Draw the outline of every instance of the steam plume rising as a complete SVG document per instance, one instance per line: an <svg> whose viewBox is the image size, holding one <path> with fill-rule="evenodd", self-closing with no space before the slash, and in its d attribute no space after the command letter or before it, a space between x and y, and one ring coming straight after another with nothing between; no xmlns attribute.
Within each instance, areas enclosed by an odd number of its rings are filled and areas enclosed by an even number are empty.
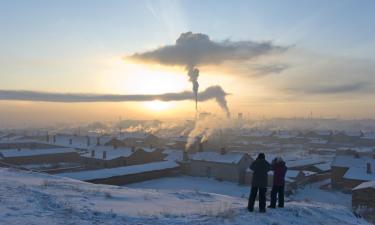
<svg viewBox="0 0 375 225"><path fill-rule="evenodd" d="M166 101L182 101L186 100L205 101L212 99L216 100L220 107L228 114L229 112L226 100L226 95L229 95L219 86L211 86L199 94L197 98L195 93L190 91L186 91L175 93L169 93L154 95L126 95L104 94L93 94L71 93L53 93L32 91L16 90L0 90L0 100L14 100L29 101L52 102L64 102L68 103L79 102L106 102L145 101L151 101L155 100Z"/></svg>

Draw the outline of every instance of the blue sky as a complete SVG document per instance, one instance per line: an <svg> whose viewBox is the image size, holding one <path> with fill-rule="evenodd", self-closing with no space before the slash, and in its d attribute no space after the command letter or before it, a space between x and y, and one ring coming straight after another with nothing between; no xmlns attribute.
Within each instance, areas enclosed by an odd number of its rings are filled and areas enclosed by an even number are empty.
<svg viewBox="0 0 375 225"><path fill-rule="evenodd" d="M277 60L288 65L289 69L276 76L268 76L264 78L244 80L243 76L220 78L220 85L232 92L236 91L233 86L237 81L239 90L257 89L257 93L252 95L244 93L240 99L234 95L232 106L242 112L259 106L259 114L263 114L276 103L292 102L295 109L301 108L298 102L308 99L312 101L313 106L308 105L301 114L308 112L313 108L329 115L337 114L336 107L341 111L348 106L345 102L350 95L350 104L358 105L358 112L351 111L347 116L370 117L372 104L369 99L374 95L373 63L375 59L375 2L370 0L293 1L289 0L241 1L188 0L184 1L127 1L71 0L59 1L37 0L0 0L0 74L1 78L0 89L26 89L46 91L73 92L111 92L132 93L137 91L126 85L121 89L108 85L116 82L120 68L116 62L107 63L106 58L116 58L174 43L181 33L189 31L207 34L213 41L232 40L272 41L275 45L290 46L293 50ZM208 86L212 76L202 77L202 84ZM270 99L269 106L259 103L265 99ZM107 84L102 84L106 79L113 79ZM293 115L283 111L282 116ZM188 83L178 86L189 88ZM300 99L296 98L302 91L303 95ZM331 107L332 102L339 104ZM340 93L332 93L339 89Z"/></svg>
<svg viewBox="0 0 375 225"><path fill-rule="evenodd" d="M210 1L76 1L22 1L1 1L0 14L0 24L2 31L0 44L3 54L7 53L12 55L37 56L41 54L45 56L58 54L67 55L74 53L90 52L102 48L112 51L125 52L136 51L149 43L161 44L174 41L175 36L182 32L190 31L208 33L212 38L221 39L229 38L234 39L272 40L286 44L294 44L319 51L335 54L346 54L355 49L362 49L362 55L371 57L370 51L367 46L374 46L375 31L374 20L375 2L371 1L281 1Z"/></svg>

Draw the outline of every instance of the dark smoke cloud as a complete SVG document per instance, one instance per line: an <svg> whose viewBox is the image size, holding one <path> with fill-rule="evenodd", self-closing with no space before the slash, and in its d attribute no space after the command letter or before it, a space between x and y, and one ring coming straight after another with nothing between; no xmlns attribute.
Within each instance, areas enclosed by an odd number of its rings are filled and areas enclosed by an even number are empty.
<svg viewBox="0 0 375 225"><path fill-rule="evenodd" d="M68 93L53 93L32 91L14 90L0 90L0 100L19 100L30 101L53 102L71 102L69 103L78 102L114 102L137 101L151 101L155 100L166 101L172 101L195 100L195 95L192 91L187 91L176 93L168 93L156 95L124 95L102 94L90 94ZM229 95L219 86L212 86L201 92L200 92L197 101L205 101L209 100L214 99L225 112L229 114L229 112L226 100L226 95Z"/></svg>
<svg viewBox="0 0 375 225"><path fill-rule="evenodd" d="M287 47L276 46L270 42L238 41L232 41L228 40L222 41L214 41L210 39L208 35L199 33L186 32L188 33L182 33L174 45L169 45L163 46L154 50L141 53L136 53L128 57L128 58L145 62L150 62L168 65L178 65L190 68L201 65L219 64L225 61L245 61L264 55L272 53L285 51Z"/></svg>
<svg viewBox="0 0 375 225"><path fill-rule="evenodd" d="M280 52L286 50L287 48L274 45L270 42L238 41L232 41L228 40L222 41L212 41L207 34L187 32L180 35L180 36L173 45L166 45L159 48L141 53L136 53L128 57L129 59L166 65L175 65L184 66L188 72L189 80L192 84L192 89L196 98L196 111L197 109L197 101L199 84L198 81L199 71L196 67L203 65L215 65L220 64L226 61L245 61L264 55L276 52ZM279 70L283 68L275 68Z"/></svg>

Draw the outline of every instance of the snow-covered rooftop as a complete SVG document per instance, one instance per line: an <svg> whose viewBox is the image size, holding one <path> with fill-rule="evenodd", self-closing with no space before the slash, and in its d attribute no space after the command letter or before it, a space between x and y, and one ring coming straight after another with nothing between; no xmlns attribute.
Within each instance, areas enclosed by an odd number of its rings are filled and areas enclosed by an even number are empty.
<svg viewBox="0 0 375 225"><path fill-rule="evenodd" d="M368 156L361 156L358 158L357 158L352 155L337 155L332 162L332 164L331 165L335 167L343 167L347 168L352 167L362 167L364 168L368 162L370 163L374 163L375 161L375 159Z"/></svg>
<svg viewBox="0 0 375 225"><path fill-rule="evenodd" d="M375 140L375 132L367 132L369 133L364 133L364 135L360 138L363 139L368 139Z"/></svg>
<svg viewBox="0 0 375 225"><path fill-rule="evenodd" d="M369 188L375 189L375 180L371 180L373 181L364 182L359 185L352 190L366 189Z"/></svg>
<svg viewBox="0 0 375 225"><path fill-rule="evenodd" d="M331 170L331 162L325 162L327 163L323 163L314 165L314 167L322 171L327 171Z"/></svg>
<svg viewBox="0 0 375 225"><path fill-rule="evenodd" d="M0 150L0 156L4 158L15 157L24 157L28 156L45 155L51 155L56 154L69 153L76 152L76 150L71 148L49 148L47 149L14 149Z"/></svg>
<svg viewBox="0 0 375 225"><path fill-rule="evenodd" d="M203 152L198 152L196 153L191 155L190 158L191 160L204 161L212 162L225 163L231 163L235 164L239 163L246 153L232 152L228 152L224 154L219 153L221 152L211 151L205 151Z"/></svg>
<svg viewBox="0 0 375 225"><path fill-rule="evenodd" d="M121 157L128 157L132 155L133 153L132 149L129 147L119 147L115 149L111 146L95 146L97 147L90 148L88 153L82 155L82 157L99 159L103 159L103 152L106 152L106 159L104 160L110 160L115 159ZM93 158L91 154L91 151L95 151L95 154Z"/></svg>
<svg viewBox="0 0 375 225"><path fill-rule="evenodd" d="M373 170L372 173L367 173L367 168L361 167L350 167L343 177L347 179L359 180L366 181L375 180L375 174ZM374 168L375 164L374 162L372 165L372 168Z"/></svg>
<svg viewBox="0 0 375 225"><path fill-rule="evenodd" d="M291 160L286 160L286 165L289 167L297 167L311 165L319 164L325 162L325 160L321 158L317 157L308 157L310 158L306 158Z"/></svg>
<svg viewBox="0 0 375 225"><path fill-rule="evenodd" d="M67 177L79 180L85 181L97 179L102 179L111 177L127 175L160 170L176 168L180 166L176 163L171 161L164 161L160 162L156 162L138 165L120 167L94 170L63 173L57 174L60 176Z"/></svg>

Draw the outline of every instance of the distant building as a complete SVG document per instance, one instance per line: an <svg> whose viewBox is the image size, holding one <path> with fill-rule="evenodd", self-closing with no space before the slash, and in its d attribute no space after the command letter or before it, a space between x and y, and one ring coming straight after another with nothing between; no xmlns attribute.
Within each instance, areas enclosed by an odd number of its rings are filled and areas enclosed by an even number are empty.
<svg viewBox="0 0 375 225"><path fill-rule="evenodd" d="M360 184L367 181L375 180L375 174L373 170L375 166L375 158L370 155L361 155L357 153L353 155L337 155L334 159L331 166L331 175L332 187L335 188L350 190Z"/></svg>
<svg viewBox="0 0 375 225"><path fill-rule="evenodd" d="M329 141L332 144L338 144L351 146L359 142L360 139L363 135L364 134L360 131L340 131L342 132L338 132L330 136Z"/></svg>
<svg viewBox="0 0 375 225"><path fill-rule="evenodd" d="M161 161L167 156L161 152L164 150L157 148L147 148L125 147L101 146L97 146L89 149L86 154L81 155L81 159L83 163L89 167L94 168L105 168L126 166L133 165L142 164L152 162Z"/></svg>
<svg viewBox="0 0 375 225"><path fill-rule="evenodd" d="M364 218L373 223L375 223L375 180L371 180L373 181L365 182L355 187L352 191L352 207L356 214Z"/></svg>
<svg viewBox="0 0 375 225"><path fill-rule="evenodd" d="M122 185L139 182L152 179L157 179L162 177L173 176L179 173L179 166L176 162L168 161L164 161L160 162L156 162L144 164L111 168L103 169L81 171L66 173L61 173L57 175L75 179L99 184Z"/></svg>
<svg viewBox="0 0 375 225"><path fill-rule="evenodd" d="M234 182L239 183L245 183L245 176L246 170L250 164L253 160L247 153L229 152L225 152L225 149L220 152L212 151L204 151L195 153L190 156L190 162L188 174L192 176L199 176Z"/></svg>
<svg viewBox="0 0 375 225"><path fill-rule="evenodd" d="M25 149L19 148L17 149L8 149L0 151L0 161L11 164L19 165L36 164L41 164L43 163L48 164L66 162L79 162L79 155L75 149L69 148L58 148L36 149Z"/></svg>

